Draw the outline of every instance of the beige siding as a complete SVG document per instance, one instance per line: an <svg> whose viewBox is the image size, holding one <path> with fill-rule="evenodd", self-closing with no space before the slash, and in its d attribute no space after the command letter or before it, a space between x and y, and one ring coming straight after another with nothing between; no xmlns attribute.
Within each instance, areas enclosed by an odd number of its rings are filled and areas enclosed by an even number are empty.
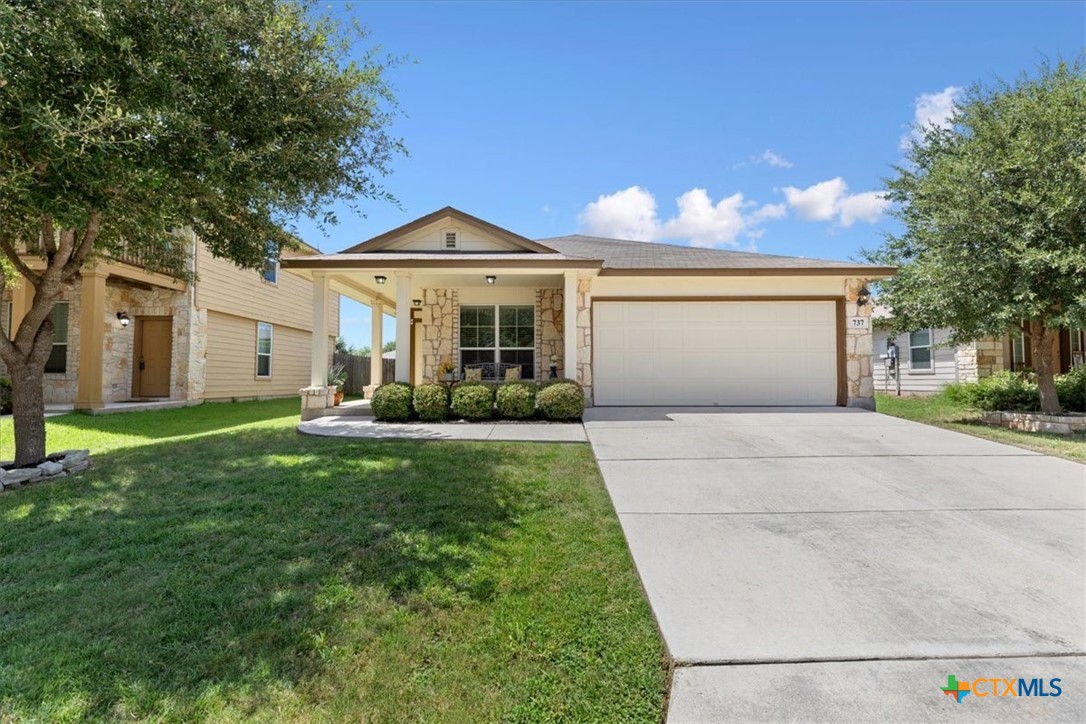
<svg viewBox="0 0 1086 724"><path fill-rule="evenodd" d="M205 397L210 400L223 399L297 395L299 389L309 385L310 333L281 325L273 325L272 346L272 373L270 378L256 378L256 320L210 311L208 315L207 378Z"/></svg>
<svg viewBox="0 0 1086 724"><path fill-rule="evenodd" d="M219 312L307 331L312 327L312 282L280 269L277 284L266 283L258 271L241 269L228 260L215 258L203 244L198 244L196 263L196 303L199 308L205 308L210 312ZM339 294L329 294L329 333L333 336L338 335L339 312Z"/></svg>

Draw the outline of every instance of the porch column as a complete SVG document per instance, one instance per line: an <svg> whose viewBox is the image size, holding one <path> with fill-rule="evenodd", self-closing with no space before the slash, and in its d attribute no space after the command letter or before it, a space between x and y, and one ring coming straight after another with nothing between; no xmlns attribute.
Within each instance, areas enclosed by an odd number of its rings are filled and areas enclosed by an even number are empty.
<svg viewBox="0 0 1086 724"><path fill-rule="evenodd" d="M328 298L328 281L326 272L317 271L313 272L313 294L311 356L311 376L310 387L315 388L323 388L327 386L328 370L328 327L327 320Z"/></svg>
<svg viewBox="0 0 1086 724"><path fill-rule="evenodd" d="M578 279L576 271L566 271L564 275L563 314L563 342L564 348L563 371L563 378L577 381L577 339L578 335L577 324L577 293Z"/></svg>
<svg viewBox="0 0 1086 724"><path fill-rule="evenodd" d="M92 410L104 408L103 389L103 356L104 348L106 280L108 275L96 268L81 272L81 296L79 356L75 408L81 410Z"/></svg>
<svg viewBox="0 0 1086 724"><path fill-rule="evenodd" d="M411 275L407 273L397 272L396 277L396 339L395 378L396 382L405 382L410 383L411 356L413 352L410 345L411 325Z"/></svg>
<svg viewBox="0 0 1086 724"><path fill-rule="evenodd" d="M370 368L371 386L375 387L383 384L382 376L383 364L382 354L383 340L383 303L374 301L371 305L371 347Z"/></svg>

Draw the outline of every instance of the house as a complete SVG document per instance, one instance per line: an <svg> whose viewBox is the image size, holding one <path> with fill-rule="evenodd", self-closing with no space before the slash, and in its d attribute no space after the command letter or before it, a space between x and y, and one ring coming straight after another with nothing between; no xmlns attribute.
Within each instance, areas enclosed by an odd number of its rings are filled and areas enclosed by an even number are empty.
<svg viewBox="0 0 1086 724"><path fill-rule="evenodd" d="M281 273L278 261L270 257L263 272L243 269L214 255L190 233L180 248L196 281L189 283L147 270L138 257L103 260L83 270L52 311L56 331L53 350L46 367L44 390L46 404L90 410L133 400L173 401L180 404L209 400L292 396L309 381L313 284L301 277ZM17 328L33 299L34 286L24 282L5 292L0 317L2 332ZM325 332L333 342L338 332L339 295L327 295ZM29 254L23 258L33 268L42 268L44 261ZM303 246L301 256L319 253L314 248Z"/></svg>
<svg viewBox="0 0 1086 724"><path fill-rule="evenodd" d="M866 283L892 275L893 269L871 265L578 236L531 240L449 206L335 254L318 254L283 259L284 269L314 283L312 328L318 332L311 356L310 387L302 391L308 417L323 412L326 400L326 297L337 292L372 306L374 321L389 313L396 319L396 380L414 383L437 380L439 363L448 358L458 367L487 362L519 366L522 378L541 380L554 374L581 382L589 405L843 405L873 408L871 328ZM382 345L379 321L371 331L373 349Z"/></svg>
<svg viewBox="0 0 1086 724"><path fill-rule="evenodd" d="M912 394L934 394L948 384L958 382L975 382L1002 370L1022 370L1032 366L1032 353L1026 337L1020 330L1014 330L1001 337L985 337L969 343L950 346L951 330L943 328L927 328L893 336L878 326L878 319L888 319L891 313L888 308L876 305L873 312L876 326L873 337L873 367L876 390ZM1056 373L1063 374L1083 363L1086 346L1086 330L1078 328L1062 329L1055 343L1058 363ZM898 374L896 379L885 359L890 341L896 344L898 357Z"/></svg>

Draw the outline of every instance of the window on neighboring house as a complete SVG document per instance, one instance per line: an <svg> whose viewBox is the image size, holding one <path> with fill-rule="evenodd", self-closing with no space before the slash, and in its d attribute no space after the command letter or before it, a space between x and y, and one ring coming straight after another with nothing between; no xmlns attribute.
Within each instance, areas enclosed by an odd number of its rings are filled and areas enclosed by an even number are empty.
<svg viewBox="0 0 1086 724"><path fill-rule="evenodd" d="M3 302L2 310L0 310L0 332L9 339L11 339L12 313L13 306L11 301Z"/></svg>
<svg viewBox="0 0 1086 724"><path fill-rule="evenodd" d="M534 379L535 336L534 307L530 305L466 305L460 307L460 360L461 366L479 363L505 363L521 366L521 379Z"/></svg>
<svg viewBox="0 0 1086 724"><path fill-rule="evenodd" d="M1023 369L1026 365L1026 341L1024 333L1020 332L1011 334L1012 370L1017 371Z"/></svg>
<svg viewBox="0 0 1086 724"><path fill-rule="evenodd" d="M264 281L273 284L277 284L279 265L279 251L277 245L271 241L267 241L265 247L265 259L263 272L262 276Z"/></svg>
<svg viewBox="0 0 1086 724"><path fill-rule="evenodd" d="M933 371L933 357L932 353L933 339L933 333L930 328L909 333L910 359L910 371Z"/></svg>
<svg viewBox="0 0 1086 724"><path fill-rule="evenodd" d="M256 367L256 376L259 378L269 378L271 374L272 350L272 324L258 321L257 326Z"/></svg>
<svg viewBox="0 0 1086 724"><path fill-rule="evenodd" d="M1086 335L1086 330L1071 327L1069 331L1070 335L1070 345L1071 367L1078 367L1086 362L1086 355L1084 355L1084 347L1086 347L1086 341L1083 340Z"/></svg>
<svg viewBox="0 0 1086 724"><path fill-rule="evenodd" d="M52 349L45 368L45 373L65 373L67 357L69 305L67 302L59 302L54 305L51 316L54 327L54 340Z"/></svg>

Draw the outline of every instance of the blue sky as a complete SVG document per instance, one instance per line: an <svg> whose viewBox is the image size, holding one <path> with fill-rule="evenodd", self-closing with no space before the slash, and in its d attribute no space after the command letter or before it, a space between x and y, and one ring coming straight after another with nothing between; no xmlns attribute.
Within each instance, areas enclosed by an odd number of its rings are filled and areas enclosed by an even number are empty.
<svg viewBox="0 0 1086 724"><path fill-rule="evenodd" d="M324 233L305 221L298 225L302 238L326 251L336 251L449 204L533 239L576 232L847 260L894 228L876 191L902 155L901 142L917 118L942 119L960 88L1034 70L1043 58L1074 57L1086 44L1086 2L1034 3L452 3L400 2L326 3L330 11L358 18L385 52L410 58L389 73L402 109L393 129L405 141L411 156L398 159L385 183L403 207L363 202L364 218L339 207L340 224ZM369 309L344 299L342 333L352 344L369 344Z"/></svg>

